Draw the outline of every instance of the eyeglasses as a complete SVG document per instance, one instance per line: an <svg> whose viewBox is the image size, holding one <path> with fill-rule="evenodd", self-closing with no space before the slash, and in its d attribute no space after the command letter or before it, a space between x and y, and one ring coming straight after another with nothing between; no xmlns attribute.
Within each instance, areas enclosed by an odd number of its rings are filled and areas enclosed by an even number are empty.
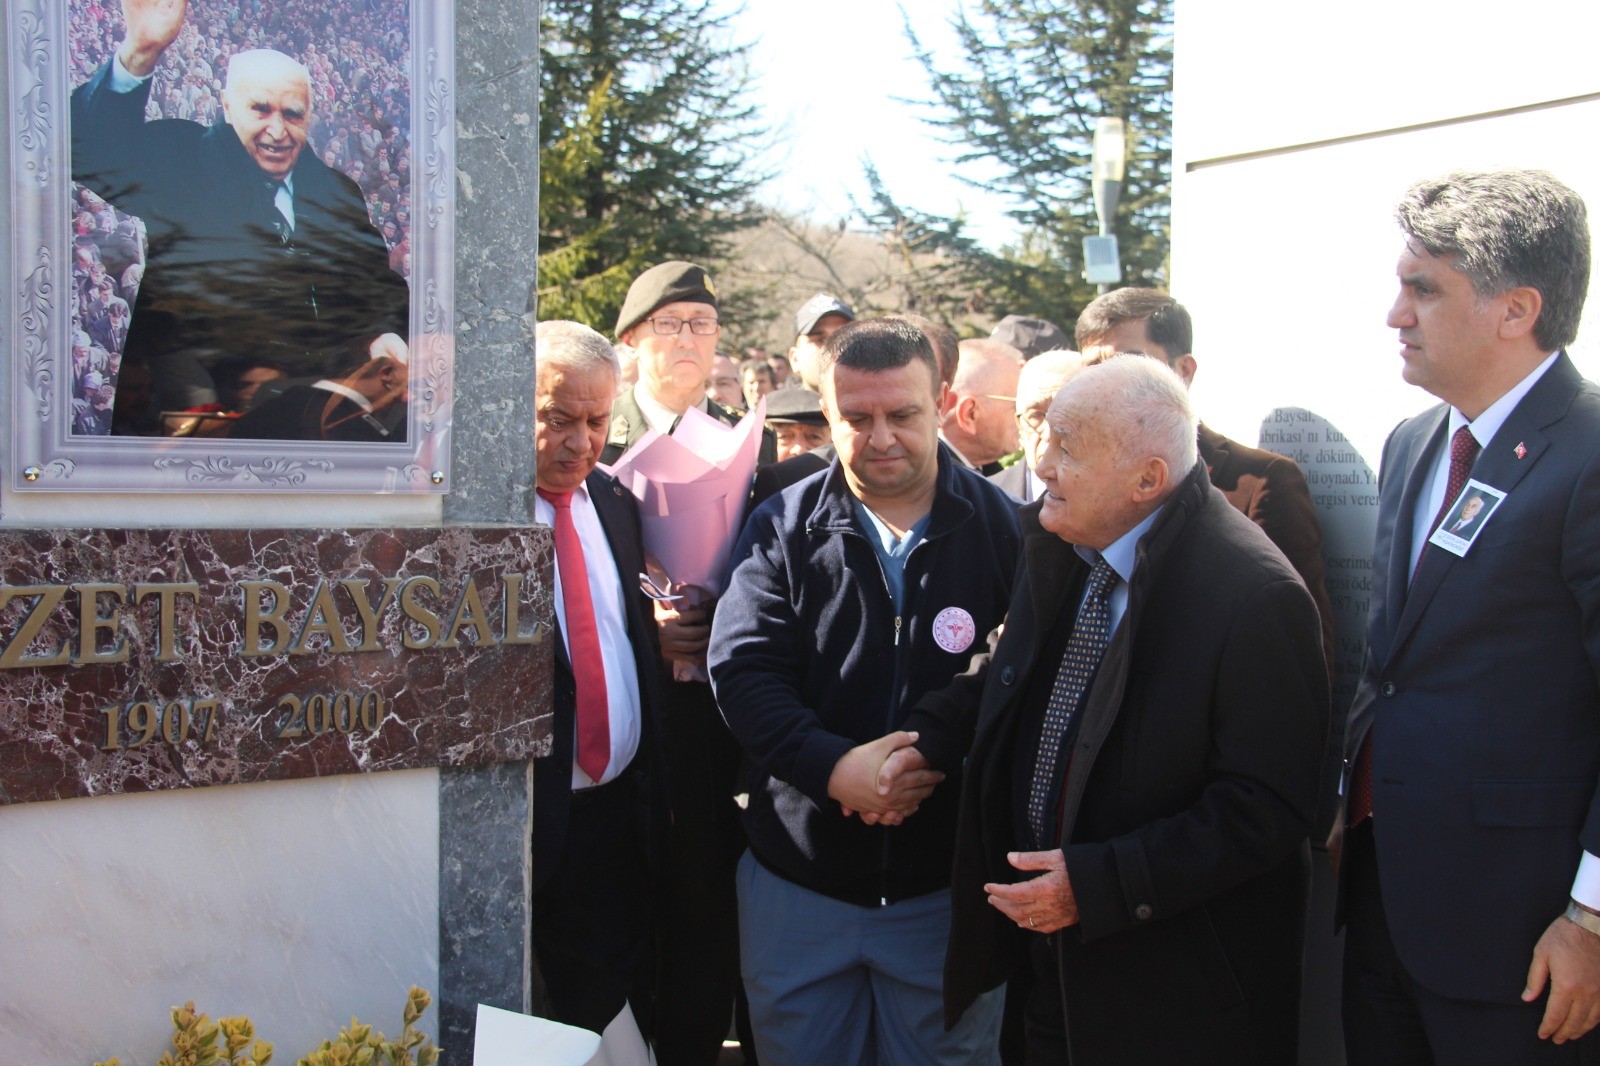
<svg viewBox="0 0 1600 1066"><path fill-rule="evenodd" d="M1035 434L1043 432L1047 425L1047 413L1035 410L1031 410L1025 413L1016 415L1019 426Z"/></svg>
<svg viewBox="0 0 1600 1066"><path fill-rule="evenodd" d="M698 317L690 319L683 319L676 316L664 315L646 319L652 326L656 334L674 336L680 334L683 326L687 323L692 334L705 336L717 334L719 326L719 319L712 317Z"/></svg>
<svg viewBox="0 0 1600 1066"><path fill-rule="evenodd" d="M992 394L979 394L984 398L992 399L1002 401L1014 405L1016 398L1015 396L1008 396Z"/></svg>

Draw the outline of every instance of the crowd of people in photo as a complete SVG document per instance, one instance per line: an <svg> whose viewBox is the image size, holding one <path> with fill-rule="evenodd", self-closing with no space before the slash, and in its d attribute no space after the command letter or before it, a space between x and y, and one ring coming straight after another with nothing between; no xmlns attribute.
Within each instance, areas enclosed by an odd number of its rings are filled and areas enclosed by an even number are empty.
<svg viewBox="0 0 1600 1066"><path fill-rule="evenodd" d="M1072 336L1042 316L1009 315L986 337L965 338L916 315L863 316L824 292L799 307L788 351L720 354L717 289L699 264L662 262L635 278L609 338L578 322L540 322L535 342L538 520L555 528L557 624L554 751L535 768L535 1013L602 1033L608 1061L711 1065L732 1028L748 1062L1292 1064L1299 1060L1312 848L1325 849L1337 876L1347 1062L1492 1065L1590 1061L1600 1012L1600 508L1600 391L1568 359L1589 281L1590 239L1583 200L1547 173L1507 169L1418 181L1398 205L1399 291L1387 321L1401 339L1401 376L1442 402L1396 428L1382 458L1367 652L1353 707L1331 707L1334 636L1318 511L1295 461L1227 438L1201 421L1187 394L1201 364L1189 311L1165 291L1117 288L1078 310ZM729 427L764 401L767 434L721 596L642 579L658 524L641 525L631 494L606 470L651 433L673 434L692 407Z"/></svg>
<svg viewBox="0 0 1600 1066"><path fill-rule="evenodd" d="M396 0L376 0L333 6L192 0L181 29L151 79L146 119L183 119L203 127L224 122L223 95L231 55L268 47L298 59L309 77L313 114L306 150L357 184L372 231L381 237L389 270L408 280L411 275L412 158L409 6ZM206 382L206 394L179 403L159 394L162 381L145 365L123 367L123 349L145 271L148 239L144 219L118 209L89 188L75 182L72 194L72 369L70 389L74 433L92 435L112 433L182 435L226 428L220 416L236 416L243 410L231 381ZM72 0L69 6L68 77L74 87L86 83L111 60L125 34L122 5L113 0ZM202 417L156 421L132 414L150 406L153 389L162 404ZM285 377L292 370L262 352L241 373ZM222 377L236 376L230 363Z"/></svg>

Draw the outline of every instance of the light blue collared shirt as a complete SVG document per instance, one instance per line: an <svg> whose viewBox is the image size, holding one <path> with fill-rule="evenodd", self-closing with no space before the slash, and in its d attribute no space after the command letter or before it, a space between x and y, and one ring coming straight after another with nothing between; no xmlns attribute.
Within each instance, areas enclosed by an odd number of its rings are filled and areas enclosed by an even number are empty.
<svg viewBox="0 0 1600 1066"><path fill-rule="evenodd" d="M1107 603L1111 634L1115 633L1127 609L1129 598L1129 588L1137 561L1137 544L1164 509L1163 505L1113 542L1102 552L1076 544L1072 546L1080 557L1092 567L1099 558L1103 557L1120 578L1111 590ZM1088 598L1087 584L1082 597ZM1080 610L1084 599L1080 599Z"/></svg>

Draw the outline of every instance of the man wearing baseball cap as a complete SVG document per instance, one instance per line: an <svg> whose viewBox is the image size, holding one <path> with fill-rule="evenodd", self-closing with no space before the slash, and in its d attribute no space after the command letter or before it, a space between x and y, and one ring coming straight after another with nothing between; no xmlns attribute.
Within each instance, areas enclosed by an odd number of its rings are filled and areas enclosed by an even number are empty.
<svg viewBox="0 0 1600 1066"><path fill-rule="evenodd" d="M665 681L662 733L672 820L673 864L667 875L660 920L656 1045L661 1064L714 1062L728 1029L739 982L734 873L744 842L734 797L740 756L706 682L670 680ZM731 426L742 415L705 394L720 334L717 288L702 266L671 260L648 269L632 283L618 317L615 338L637 352L638 382L615 401L608 441L599 461L611 465L650 429L670 434L691 405ZM713 604L678 610L657 601L656 612L664 658L704 666ZM773 463L776 448L770 431L764 431L759 463Z"/></svg>
<svg viewBox="0 0 1600 1066"><path fill-rule="evenodd" d="M789 359L805 388L815 392L820 392L820 376L818 360L822 347L832 333L855 319L854 313L848 305L830 293L819 292L805 302L796 314L796 341L789 353Z"/></svg>

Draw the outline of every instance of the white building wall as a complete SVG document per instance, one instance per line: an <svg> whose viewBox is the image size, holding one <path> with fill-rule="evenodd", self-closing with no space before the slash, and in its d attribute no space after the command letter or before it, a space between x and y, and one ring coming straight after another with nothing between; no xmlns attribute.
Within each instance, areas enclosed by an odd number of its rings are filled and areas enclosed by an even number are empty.
<svg viewBox="0 0 1600 1066"><path fill-rule="evenodd" d="M1176 21L1172 291L1193 313L1196 330L1196 399L1208 422L1228 435L1253 442L1262 417L1277 406L1305 406L1338 425L1375 467L1384 437L1397 421L1430 405L1431 397L1401 381L1398 342L1383 320L1395 294L1394 267L1401 245L1392 207L1413 180L1454 169L1509 165L1545 168L1578 191L1600 215L1600 78L1592 54L1600 35L1600 5L1574 0L1526 0L1516 5L1395 0L1308 5L1249 0L1178 0ZM1586 376L1600 377L1600 331L1590 330L1571 351ZM1589 322L1600 321L1591 295Z"/></svg>

